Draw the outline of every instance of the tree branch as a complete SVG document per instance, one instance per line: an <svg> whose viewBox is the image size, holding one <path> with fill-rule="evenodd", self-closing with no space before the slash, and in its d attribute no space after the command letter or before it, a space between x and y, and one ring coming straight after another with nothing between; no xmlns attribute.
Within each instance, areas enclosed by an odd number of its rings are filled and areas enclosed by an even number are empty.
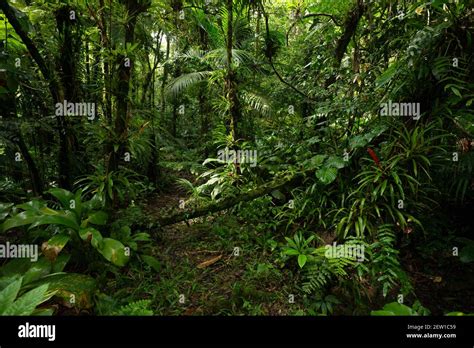
<svg viewBox="0 0 474 348"><path fill-rule="evenodd" d="M308 14L298 18L296 19L298 20L294 21L288 30L286 35L286 39L287 47L289 44L289 35L294 26L300 21L301 21L304 19L312 17L317 17L321 16L330 18L336 26L341 26L341 25L336 19L333 15L329 14L321 13L315 13L313 14Z"/></svg>
<svg viewBox="0 0 474 348"><path fill-rule="evenodd" d="M269 63L270 65L275 74L280 81L289 87L294 91L303 97L309 102L315 102L315 100L310 97L292 85L283 78L276 69L273 63L272 54L271 52L268 52L267 59L268 57ZM270 37L269 25L268 20L269 20L268 15L265 10L262 4L260 4L262 13L265 19L266 36L267 40L267 44L268 44Z"/></svg>
<svg viewBox="0 0 474 348"><path fill-rule="evenodd" d="M14 12L13 8L9 5L7 0L0 0L0 9L2 10L15 31L20 37L27 48L31 56L38 66L42 74L49 84L49 88L55 102L60 102L61 98L60 93L61 89L40 53L36 46L30 38L27 33L22 27Z"/></svg>
<svg viewBox="0 0 474 348"><path fill-rule="evenodd" d="M354 7L348 14L345 21L344 26L344 31L342 36L338 39L334 53L335 58L334 65L335 68L339 68L341 64L342 59L346 51L348 46L351 39L354 35L356 31L358 24L364 13L366 9L366 7L363 2L363 0L357 0L357 3ZM325 82L324 87L327 88L331 85L336 81L336 76L332 74Z"/></svg>

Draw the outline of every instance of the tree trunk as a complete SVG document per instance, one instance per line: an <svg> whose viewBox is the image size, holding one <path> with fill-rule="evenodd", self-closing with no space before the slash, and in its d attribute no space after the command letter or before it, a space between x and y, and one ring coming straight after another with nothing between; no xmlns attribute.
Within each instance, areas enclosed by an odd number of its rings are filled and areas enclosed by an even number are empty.
<svg viewBox="0 0 474 348"><path fill-rule="evenodd" d="M17 116L17 105L15 95L15 91L9 91L9 93L4 94L0 94L0 103L2 106L2 121L10 122L15 126L11 127L14 129L12 136L6 136L10 141L19 148L22 160L23 158L26 163L31 177L32 189L35 195L42 195L44 188L43 183L37 166L34 160L29 153L28 149L21 132L21 128L17 123L19 119ZM20 169L12 172L16 180L21 179L22 174ZM16 164L10 168L16 169L22 168L18 166ZM16 157L12 150L11 154Z"/></svg>
<svg viewBox="0 0 474 348"><path fill-rule="evenodd" d="M66 5L58 9L55 14L58 32L61 41L60 48L59 67L58 69L59 75L64 92L64 99L70 102L77 102L80 96L79 82L77 78L77 68L76 63L78 59L78 53L80 49L80 38L74 30L75 23L70 17L71 11L76 11L70 6ZM59 155L60 167L60 186L65 189L72 190L74 173L75 154L78 146L78 140L69 124L70 122L63 114L60 121L59 135L60 139L60 151Z"/></svg>
<svg viewBox="0 0 474 348"><path fill-rule="evenodd" d="M28 35L23 29L19 21L16 17L14 10L10 6L7 1L0 1L0 9L2 10L15 31L22 40L31 56L38 66L45 79L48 83L49 89L54 103L62 103L64 99L64 91L61 85L53 75L53 71L49 68L36 46ZM70 179L71 175L70 170L70 163L68 159L69 148L66 133L67 128L63 117L56 117L59 137L59 151L58 160L59 182L62 187L67 188L70 184Z"/></svg>
<svg viewBox="0 0 474 348"><path fill-rule="evenodd" d="M177 124L178 114L177 112L178 106L176 101L173 102L172 121L172 135L175 139L177 136Z"/></svg>
<svg viewBox="0 0 474 348"><path fill-rule="evenodd" d="M351 39L355 33L359 22L363 15L366 9L366 7L363 0L357 0L356 4L350 11L347 15L344 24L344 30L342 36L338 39L334 53L335 58L334 63L334 68L339 69L342 59L346 51L348 46ZM326 80L324 85L326 89L336 81L336 76L337 75L333 74Z"/></svg>
<svg viewBox="0 0 474 348"><path fill-rule="evenodd" d="M206 141L206 137L209 131L210 127L210 121L208 113L208 106L207 99L206 94L207 96L208 90L207 85L204 84L200 86L198 98L201 127L200 126L201 139L204 143ZM209 49L208 38L208 34L203 28L199 27L200 39L200 47L203 51L207 51ZM207 148L205 146L205 157L208 157Z"/></svg>
<svg viewBox="0 0 474 348"><path fill-rule="evenodd" d="M108 163L107 172L114 171L118 169L121 157L124 156L128 134L129 123L130 119L129 101L130 83L133 63L131 57L126 57L120 54L115 62L118 67L116 74L117 76L117 89L115 94L117 102L116 114L114 126L114 132L118 143L109 147L110 158ZM141 4L136 0L127 0L125 4L128 15L125 25L125 46L134 42L134 36L138 15L148 9L150 3Z"/></svg>
<svg viewBox="0 0 474 348"><path fill-rule="evenodd" d="M150 181L156 187L157 187L161 176L161 172L159 164L159 152L158 145L156 142L156 133L155 120L156 116L155 109L155 73L156 69L162 58L160 49L162 40L162 32L157 36L156 44L156 48L154 50L154 56L155 56L153 68L151 70L150 81L146 83L146 87L144 93L142 97L145 98L147 90L151 84L151 93L149 93L149 104L153 111L151 115L151 126L152 130L150 135L151 151L151 159L147 169L147 174Z"/></svg>
<svg viewBox="0 0 474 348"><path fill-rule="evenodd" d="M162 119L165 120L166 102L165 93L165 89L168 77L169 71L168 61L170 54L170 39L167 33L166 36L166 47L165 60L164 64L162 81L161 88L161 106L160 108L162 116Z"/></svg>
<svg viewBox="0 0 474 348"><path fill-rule="evenodd" d="M181 98L177 97L175 99L174 97L172 104L173 104L172 119L172 126L171 124L172 133L173 137L177 138L177 134L178 114L179 103ZM178 78L181 74L181 69L179 65L177 65L174 70L173 74L173 78Z"/></svg>
<svg viewBox="0 0 474 348"><path fill-rule="evenodd" d="M174 224L183 221L203 216L220 211L228 209L242 202L247 202L263 196L270 193L275 190L282 189L286 187L290 187L301 183L306 176L314 176L314 171L307 171L305 172L299 173L290 178L284 179L280 181L275 181L262 185L257 189L232 197L226 198L220 201L211 203L204 206L184 211L182 210L172 212L157 219L161 227Z"/></svg>
<svg viewBox="0 0 474 348"><path fill-rule="evenodd" d="M225 86L229 107L230 131L234 142L239 140L241 136L239 127L241 118L240 107L237 91L236 73L233 69L232 64L233 36L233 0L227 0L227 11L228 15L227 24L226 44L227 64L227 72L225 82Z"/></svg>
<svg viewBox="0 0 474 348"><path fill-rule="evenodd" d="M111 74L110 67L109 58L103 60L103 80L104 89L102 93L103 99L103 103L105 106L104 111L105 117L108 121L109 125L112 125L112 103L110 91L111 91ZM98 21L98 25L100 33L100 41L102 49L111 49L110 44L107 33L107 27L104 12L105 5L104 4L104 0L99 0L99 5L100 7Z"/></svg>
<svg viewBox="0 0 474 348"><path fill-rule="evenodd" d="M21 154L25 161L27 165L30 175L32 184L32 188L35 195L38 196L42 194L44 190L43 182L42 182L40 174L35 162L29 153L28 149L25 143L20 129L18 129L18 135L16 140L16 144L20 150Z"/></svg>

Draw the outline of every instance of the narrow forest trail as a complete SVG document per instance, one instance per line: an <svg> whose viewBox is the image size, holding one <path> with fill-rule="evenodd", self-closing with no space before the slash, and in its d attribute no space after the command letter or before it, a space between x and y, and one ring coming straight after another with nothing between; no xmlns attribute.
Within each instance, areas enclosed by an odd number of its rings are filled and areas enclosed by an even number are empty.
<svg viewBox="0 0 474 348"><path fill-rule="evenodd" d="M289 294L295 293L294 284L291 280L292 275L287 271L277 269L271 262L271 254L255 248L255 243L244 230L248 231L251 226L246 226L227 211L210 216L193 219L163 227L158 234L158 242L152 251L163 267L158 277L156 286L160 288L157 292L166 294L164 299L158 299L159 311L165 314L198 315L228 314L257 315L261 314L274 315L294 314L300 307L297 303L288 303ZM146 210L151 219L158 219L165 211L178 206L181 200L187 200L186 193L179 185L173 184L164 192L154 195L147 200Z"/></svg>

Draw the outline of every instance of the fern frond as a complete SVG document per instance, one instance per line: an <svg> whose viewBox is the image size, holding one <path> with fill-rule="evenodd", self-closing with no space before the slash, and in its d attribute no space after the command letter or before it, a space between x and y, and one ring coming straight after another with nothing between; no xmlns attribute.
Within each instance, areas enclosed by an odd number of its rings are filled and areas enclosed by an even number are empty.
<svg viewBox="0 0 474 348"><path fill-rule="evenodd" d="M316 260L308 265L306 276L307 280L303 285L303 291L309 293L320 292L331 281L335 278L343 278L348 275L347 268L351 267L356 263L353 259L346 257L333 257L329 258L317 252ZM325 247L317 249L322 251Z"/></svg>
<svg viewBox="0 0 474 348"><path fill-rule="evenodd" d="M149 309L150 303L151 305L151 300L139 300L130 303L119 308L119 309L117 313L118 315L141 316L150 316L154 314L152 310Z"/></svg>
<svg viewBox="0 0 474 348"><path fill-rule="evenodd" d="M263 97L254 93L246 91L245 91L241 93L241 95L242 101L246 104L252 109L265 116L269 116L271 109L269 102Z"/></svg>

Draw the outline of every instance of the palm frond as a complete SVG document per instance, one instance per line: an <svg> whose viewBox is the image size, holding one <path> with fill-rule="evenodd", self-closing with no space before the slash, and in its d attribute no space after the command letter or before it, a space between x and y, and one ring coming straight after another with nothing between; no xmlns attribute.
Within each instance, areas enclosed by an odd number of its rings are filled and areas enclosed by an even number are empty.
<svg viewBox="0 0 474 348"><path fill-rule="evenodd" d="M192 48L178 56L179 58L187 60L201 60L205 57L206 53L206 51L197 49L198 48Z"/></svg>
<svg viewBox="0 0 474 348"><path fill-rule="evenodd" d="M219 48L206 53L205 59L222 68L227 65L227 56L225 48ZM249 52L244 50L238 49L232 49L232 60L234 64L247 66L251 64L253 61L252 57Z"/></svg>
<svg viewBox="0 0 474 348"><path fill-rule="evenodd" d="M203 81L207 79L212 75L212 71L201 71L195 72L185 74L178 77L169 83L166 88L167 94L169 94L173 97L175 97L183 91L191 86Z"/></svg>

